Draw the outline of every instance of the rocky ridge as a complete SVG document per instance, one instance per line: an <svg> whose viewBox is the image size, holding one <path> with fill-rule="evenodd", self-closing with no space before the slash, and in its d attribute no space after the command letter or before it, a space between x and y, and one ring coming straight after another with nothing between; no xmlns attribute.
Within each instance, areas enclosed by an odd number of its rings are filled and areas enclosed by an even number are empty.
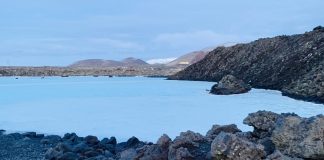
<svg viewBox="0 0 324 160"><path fill-rule="evenodd" d="M167 135L162 135L156 143L147 142L143 142L134 137L131 138L126 142L117 143L117 139L113 137L100 140L94 136L79 137L74 133L67 133L62 137L54 135L45 136L34 132L30 132L22 134L18 133L4 134L2 129L0 133L0 157L3 159L39 159L62 160L74 160L78 159L95 160L116 160L114 159L128 160L132 159L139 160L199 160L203 159L244 160L264 159L269 160L279 160L283 159L287 160L306 159L324 159L324 116L320 115L308 118L303 118L291 113L279 114L266 111L260 111L250 114L244 119L244 123L254 128L253 132L242 132L234 124L221 126L215 125L204 135L190 131L183 132L172 141Z"/></svg>
<svg viewBox="0 0 324 160"><path fill-rule="evenodd" d="M239 44L229 47L219 47L210 52L204 59L190 66L174 75L168 79L183 80L219 81L226 75L230 74L242 80L255 88L273 89L282 91L283 94L294 98L317 102L324 103L324 27L318 26L311 31L306 33L289 36L284 35L271 38L264 38L245 44Z"/></svg>

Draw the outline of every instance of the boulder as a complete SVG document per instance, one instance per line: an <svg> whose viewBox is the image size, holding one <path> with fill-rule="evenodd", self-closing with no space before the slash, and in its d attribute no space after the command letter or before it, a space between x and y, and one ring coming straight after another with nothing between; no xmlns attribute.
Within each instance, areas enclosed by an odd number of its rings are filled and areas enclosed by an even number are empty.
<svg viewBox="0 0 324 160"><path fill-rule="evenodd" d="M40 142L43 144L54 144L58 143L62 141L61 137L56 135L48 135L50 136L45 136Z"/></svg>
<svg viewBox="0 0 324 160"><path fill-rule="evenodd" d="M269 137L275 127L276 121L282 116L273 112L267 111L257 111L259 112L251 113L243 120L243 123L253 127L254 128L253 135L259 138Z"/></svg>
<svg viewBox="0 0 324 160"><path fill-rule="evenodd" d="M164 134L164 135L161 136L157 142L157 144L147 145L144 146L138 150L138 153L136 159L143 160L168 160L168 153L169 149L168 148L172 141L171 140L168 136Z"/></svg>
<svg viewBox="0 0 324 160"><path fill-rule="evenodd" d="M251 90L251 86L247 84L246 84L241 80L240 80L235 77L231 75L226 75L216 84L211 88L210 93L219 95L223 95L238 94L245 93Z"/></svg>
<svg viewBox="0 0 324 160"><path fill-rule="evenodd" d="M110 144L115 146L117 143L117 141L115 137L111 137L110 139L106 138L102 139L100 142L100 143L105 144Z"/></svg>
<svg viewBox="0 0 324 160"><path fill-rule="evenodd" d="M186 152L190 153L190 155L194 157L197 159L206 159L207 156L210 150L210 146L211 142L205 137L198 133L195 133L191 131L186 131L188 132L184 132L180 133L180 136L177 136L172 143L169 148L169 152L168 155L169 159L176 159L177 155L185 151ZM181 149L179 151L179 148L183 148ZM189 154L185 154L188 155L189 155Z"/></svg>
<svg viewBox="0 0 324 160"><path fill-rule="evenodd" d="M39 138L40 139L44 138L45 135L43 134L36 134L36 137L34 138Z"/></svg>
<svg viewBox="0 0 324 160"><path fill-rule="evenodd" d="M89 147L85 142L80 142L80 143L73 146L72 151L76 153L84 153L93 149L94 148Z"/></svg>
<svg viewBox="0 0 324 160"><path fill-rule="evenodd" d="M317 31L324 32L324 27L320 26L318 26L314 28L313 31Z"/></svg>
<svg viewBox="0 0 324 160"><path fill-rule="evenodd" d="M22 134L18 133L12 133L8 134L8 136L13 138L17 140L20 139L24 138L24 136Z"/></svg>
<svg viewBox="0 0 324 160"><path fill-rule="evenodd" d="M192 160L196 158L192 155L191 154L188 150L189 149L181 147L177 149L176 152L175 160ZM170 160L174 159L172 158L170 158Z"/></svg>
<svg viewBox="0 0 324 160"><path fill-rule="evenodd" d="M72 146L69 144L65 142L60 142L62 143L58 143L55 147L56 150L61 151L64 153L68 152L72 152Z"/></svg>
<svg viewBox="0 0 324 160"><path fill-rule="evenodd" d="M271 138L276 148L282 153L294 157L298 157L308 159L324 159L324 115L319 115L314 117L306 118L302 118L296 115L288 115L277 122L274 130L272 134Z"/></svg>
<svg viewBox="0 0 324 160"><path fill-rule="evenodd" d="M66 133L63 137L63 139L71 142L76 143L79 139L79 137L75 134L77 133Z"/></svg>
<svg viewBox="0 0 324 160"><path fill-rule="evenodd" d="M6 131L7 130L0 129L0 135L3 135Z"/></svg>
<svg viewBox="0 0 324 160"><path fill-rule="evenodd" d="M51 148L47 150L45 154L45 159L52 160L58 159L58 157L60 157L63 155L63 151L59 151L54 148Z"/></svg>
<svg viewBox="0 0 324 160"><path fill-rule="evenodd" d="M220 132L233 133L233 134L239 132L241 132L241 130L239 130L235 124L231 124L229 125L213 125L211 129L207 132L206 137L211 139L213 140Z"/></svg>
<svg viewBox="0 0 324 160"><path fill-rule="evenodd" d="M261 159L265 158L266 154L264 151L264 147L262 145L253 143L240 138L233 134L229 133L221 132L213 141L211 145L211 156L216 159L235 160L248 160Z"/></svg>
<svg viewBox="0 0 324 160"><path fill-rule="evenodd" d="M168 135L164 134L158 139L157 144L157 145L161 147L162 148L168 148L170 144L172 141L170 137Z"/></svg>
<svg viewBox="0 0 324 160"><path fill-rule="evenodd" d="M115 151L116 153L125 151L126 150L131 148L136 149L140 148L147 144L147 143L142 142L140 141L135 137L131 137L131 138L126 141L128 142L125 142L119 143L115 145Z"/></svg>
<svg viewBox="0 0 324 160"><path fill-rule="evenodd" d="M84 139L86 143L90 146L93 146L99 143L99 141L97 137L95 136L91 136L90 134L88 137L87 135Z"/></svg>
<svg viewBox="0 0 324 160"><path fill-rule="evenodd" d="M90 157L95 157L100 155L100 153L94 150L90 150L85 152L84 151L84 155L89 158Z"/></svg>
<svg viewBox="0 0 324 160"><path fill-rule="evenodd" d="M30 138L35 138L36 136L36 132L25 132L27 133L23 133L22 136Z"/></svg>
<svg viewBox="0 0 324 160"><path fill-rule="evenodd" d="M154 144L152 145L146 145L139 149L138 149L136 158L134 159L145 160L168 160L168 148L163 148L158 145Z"/></svg>
<svg viewBox="0 0 324 160"><path fill-rule="evenodd" d="M128 140L126 143L127 143L127 147L131 147L134 146L140 142L137 138L133 136L134 137L132 137L129 139Z"/></svg>
<svg viewBox="0 0 324 160"><path fill-rule="evenodd" d="M128 149L124 151L123 150L120 154L120 160L128 160L135 159L135 158L137 154L136 150L133 148L129 148L131 149Z"/></svg>
<svg viewBox="0 0 324 160"><path fill-rule="evenodd" d="M266 160L302 160L302 159L295 157L289 157L285 155L284 155L279 151L277 150L275 151L271 154L266 157Z"/></svg>

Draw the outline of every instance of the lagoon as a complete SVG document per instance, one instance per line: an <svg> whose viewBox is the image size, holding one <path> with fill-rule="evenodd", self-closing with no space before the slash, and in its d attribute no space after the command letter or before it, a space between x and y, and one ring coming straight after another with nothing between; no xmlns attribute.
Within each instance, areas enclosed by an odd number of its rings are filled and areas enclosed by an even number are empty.
<svg viewBox="0 0 324 160"><path fill-rule="evenodd" d="M280 91L257 89L252 89L249 93L237 95L210 95L207 90L215 83L210 82L190 81L172 81L161 78L133 77L47 77L43 79L39 77L1 77L0 82L0 129L4 129L10 132L16 132L35 131L41 133L62 135L68 132L74 132L81 136L94 135L100 138L114 136L120 141L124 141L133 136L145 141L156 141L164 132L173 138L183 131L190 130L204 134L210 129L213 124L237 124L240 129L244 131L252 130L252 128L243 124L243 119L250 113L260 110L266 110L278 113L293 112L301 116L307 117L319 114L324 114L324 105L292 99L281 95Z"/></svg>

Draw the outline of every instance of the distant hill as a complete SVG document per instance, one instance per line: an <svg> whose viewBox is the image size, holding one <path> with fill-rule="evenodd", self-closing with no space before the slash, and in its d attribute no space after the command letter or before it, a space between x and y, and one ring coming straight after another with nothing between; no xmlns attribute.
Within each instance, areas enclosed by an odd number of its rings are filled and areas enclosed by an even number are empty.
<svg viewBox="0 0 324 160"><path fill-rule="evenodd" d="M166 66L174 67L179 66L188 66L197 62L203 59L209 52L213 50L214 49L206 49L198 51L195 51L184 55L166 64Z"/></svg>
<svg viewBox="0 0 324 160"><path fill-rule="evenodd" d="M96 59L90 59L78 61L70 65L69 67L78 68L91 68L108 67L119 67L142 66L149 65L145 61L131 57L129 58L124 59L121 61L110 60Z"/></svg>
<svg viewBox="0 0 324 160"><path fill-rule="evenodd" d="M123 64L130 66L147 65L148 65L148 63L140 59L135 59L137 58L129 57L131 58L127 58L121 61Z"/></svg>

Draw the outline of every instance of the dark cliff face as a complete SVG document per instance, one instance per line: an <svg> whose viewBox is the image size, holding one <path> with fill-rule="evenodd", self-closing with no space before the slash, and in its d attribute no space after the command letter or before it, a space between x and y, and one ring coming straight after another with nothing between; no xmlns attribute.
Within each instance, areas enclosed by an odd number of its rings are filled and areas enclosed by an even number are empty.
<svg viewBox="0 0 324 160"><path fill-rule="evenodd" d="M313 31L302 34L289 36L279 36L272 38L266 38L257 40L247 44L240 44L230 47L219 47L212 51L202 60L188 67L184 70L174 75L169 77L169 79L188 80L218 81L225 75L230 74L238 78L243 80L256 88L274 89L283 91L283 94L296 98L324 103L324 76L324 27L316 27Z"/></svg>

